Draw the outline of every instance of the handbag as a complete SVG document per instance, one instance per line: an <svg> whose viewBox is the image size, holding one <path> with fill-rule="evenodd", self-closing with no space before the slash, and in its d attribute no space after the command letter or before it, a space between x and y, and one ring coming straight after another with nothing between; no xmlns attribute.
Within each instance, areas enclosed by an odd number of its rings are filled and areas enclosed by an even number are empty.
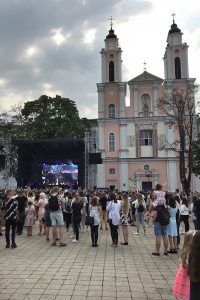
<svg viewBox="0 0 200 300"><path fill-rule="evenodd" d="M94 217L88 216L86 216L85 219L85 224L86 226L90 226L94 225Z"/></svg>

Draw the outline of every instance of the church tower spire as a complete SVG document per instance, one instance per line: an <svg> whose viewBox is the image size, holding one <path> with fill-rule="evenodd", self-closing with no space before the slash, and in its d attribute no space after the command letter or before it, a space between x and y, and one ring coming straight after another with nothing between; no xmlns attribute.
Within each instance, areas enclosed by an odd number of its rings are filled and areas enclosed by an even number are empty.
<svg viewBox="0 0 200 300"><path fill-rule="evenodd" d="M113 21L114 19L112 17L108 20L112 20L111 21L110 25L111 27L107 36L106 35L105 44L105 48L103 48L101 52L102 64L102 83L111 82L121 82L122 80L122 64L121 55L122 51L120 47L119 47L117 35L115 33L113 29Z"/></svg>
<svg viewBox="0 0 200 300"><path fill-rule="evenodd" d="M174 13L172 14L173 18L173 22L170 29L168 33L167 41L167 45L164 56L164 63L165 79L167 80L171 80L184 79L189 78L188 61L188 46L187 44L182 42L182 36L183 34L175 22L175 15Z"/></svg>

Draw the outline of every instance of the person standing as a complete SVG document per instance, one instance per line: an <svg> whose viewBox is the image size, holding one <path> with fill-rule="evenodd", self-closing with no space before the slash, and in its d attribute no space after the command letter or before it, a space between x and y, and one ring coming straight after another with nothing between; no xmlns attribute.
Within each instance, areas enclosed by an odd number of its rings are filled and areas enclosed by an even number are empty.
<svg viewBox="0 0 200 300"><path fill-rule="evenodd" d="M120 217L120 210L121 206L120 201L117 200L115 193L111 193L110 196L110 201L106 209L108 213L109 223L111 235L112 241L112 245L110 246L117 247L118 245L118 232Z"/></svg>
<svg viewBox="0 0 200 300"><path fill-rule="evenodd" d="M105 229L108 230L107 221L107 213L106 208L108 200L105 192L103 192L100 198L99 203L101 207L101 221L100 230L104 229L103 228L103 222L105 225Z"/></svg>
<svg viewBox="0 0 200 300"><path fill-rule="evenodd" d="M128 245L128 222L129 206L128 197L127 193L122 193L122 197L121 212L121 222L123 234L124 240L124 242L120 244L124 245Z"/></svg>
<svg viewBox="0 0 200 300"><path fill-rule="evenodd" d="M180 208L180 224L183 220L185 227L185 232L188 232L189 230L189 208L188 201L186 197L185 196L182 200L182 202Z"/></svg>
<svg viewBox="0 0 200 300"><path fill-rule="evenodd" d="M39 227L39 231L38 235L40 235L41 237L43 228L44 226L44 230L43 235L46 235L46 225L44 221L45 207L45 206L48 202L47 198L44 192L41 192L39 196L39 200L36 205L38 208L38 213Z"/></svg>
<svg viewBox="0 0 200 300"><path fill-rule="evenodd" d="M92 247L96 247L98 246L97 241L98 243L98 230L100 222L100 207L98 205L98 199L95 195L91 200L90 211L90 217L93 217L94 219L94 224L92 225L90 225L91 231Z"/></svg>
<svg viewBox="0 0 200 300"><path fill-rule="evenodd" d="M25 211L25 225L24 225L27 229L27 236L30 237L32 236L32 228L34 224L35 226L35 221L36 213L34 205L33 206L32 201L29 201L28 204L28 206Z"/></svg>
<svg viewBox="0 0 200 300"><path fill-rule="evenodd" d="M52 189L52 193L49 199L49 208L52 225L53 241L52 246L57 246L56 239L57 241L57 235L59 231L60 242L58 246L63 247L67 245L63 242L63 228L64 224L63 215L61 208L61 204L58 197L59 190L57 186Z"/></svg>
<svg viewBox="0 0 200 300"><path fill-rule="evenodd" d="M146 228L145 219L145 215L146 205L142 194L140 193L138 193L138 198L135 202L135 206L136 212L135 211L136 218L137 228L137 232L133 233L136 235L140 234L139 233L139 229L140 225L141 222L144 232L145 235L146 233Z"/></svg>
<svg viewBox="0 0 200 300"><path fill-rule="evenodd" d="M192 242L189 254L187 272L190 279L190 300L195 300L200 299L200 271L199 273L200 267L200 261L199 257L200 249L200 230L196 230L198 231L195 231Z"/></svg>
<svg viewBox="0 0 200 300"><path fill-rule="evenodd" d="M168 252L168 253L175 254L177 253L177 231L176 216L177 210L176 206L176 202L175 197L171 196L169 196L168 201L168 209L170 214L170 218L169 223L167 229L168 233L168 237L169 241L170 249Z"/></svg>
<svg viewBox="0 0 200 300"><path fill-rule="evenodd" d="M72 203L72 221L73 229L75 236L75 237L72 241L73 243L78 242L79 242L79 229L81 221L81 212L83 207L83 203L80 198L79 193L76 193L74 199Z"/></svg>
<svg viewBox="0 0 200 300"><path fill-rule="evenodd" d="M6 248L10 248L10 228L12 232L11 239L12 241L11 248L17 248L17 246L15 240L16 228L17 224L18 212L18 202L12 190L8 190L6 193L6 195L7 199L3 202L3 207L2 209L4 214L5 224L5 230L6 244Z"/></svg>
<svg viewBox="0 0 200 300"><path fill-rule="evenodd" d="M22 235L25 219L25 209L27 206L27 197L25 192L19 191L18 196L16 199L18 202L18 214L17 227L16 231L17 235Z"/></svg>

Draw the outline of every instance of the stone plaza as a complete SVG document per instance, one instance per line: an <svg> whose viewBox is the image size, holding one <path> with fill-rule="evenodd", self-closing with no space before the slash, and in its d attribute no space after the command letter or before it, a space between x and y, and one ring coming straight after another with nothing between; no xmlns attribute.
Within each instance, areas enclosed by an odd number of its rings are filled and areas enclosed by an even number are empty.
<svg viewBox="0 0 200 300"><path fill-rule="evenodd" d="M179 255L171 254L167 257L163 255L163 249L160 257L152 257L151 253L154 249L154 239L152 226L148 228L146 237L142 232L138 235L134 235L135 227L129 227L129 245L125 246L111 247L111 239L109 230L100 231L99 242L99 246L96 248L91 247L90 230L81 234L79 243L71 243L70 236L70 232L65 232L65 239L68 247L52 247L51 242L47 242L45 237L37 235L37 228L34 228L34 233L32 237L27 237L25 230L22 236L16 236L17 249L6 249L5 237L0 237L0 299L33 300L41 299L72 300L87 300L142 299L161 299L166 300L175 299L171 294L173 283L180 261ZM119 242L123 242L122 230L120 228L119 233Z"/></svg>

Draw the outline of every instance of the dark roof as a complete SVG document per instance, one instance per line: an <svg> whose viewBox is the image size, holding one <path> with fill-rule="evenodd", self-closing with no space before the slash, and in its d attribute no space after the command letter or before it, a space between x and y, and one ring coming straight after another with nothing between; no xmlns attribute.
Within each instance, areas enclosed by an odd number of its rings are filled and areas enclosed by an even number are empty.
<svg viewBox="0 0 200 300"><path fill-rule="evenodd" d="M163 79L152 74L146 71L145 71L139 75L138 76L134 78L129 81L128 82L128 83L135 82L150 81L157 81L161 82L165 81Z"/></svg>
<svg viewBox="0 0 200 300"><path fill-rule="evenodd" d="M171 33L175 33L176 32L180 33L181 31L178 27L176 23L174 23L171 25L171 29L169 31L169 35Z"/></svg>
<svg viewBox="0 0 200 300"><path fill-rule="evenodd" d="M117 35L114 34L114 30L111 28L109 31L109 33L106 37L106 39L113 38L117 38Z"/></svg>

